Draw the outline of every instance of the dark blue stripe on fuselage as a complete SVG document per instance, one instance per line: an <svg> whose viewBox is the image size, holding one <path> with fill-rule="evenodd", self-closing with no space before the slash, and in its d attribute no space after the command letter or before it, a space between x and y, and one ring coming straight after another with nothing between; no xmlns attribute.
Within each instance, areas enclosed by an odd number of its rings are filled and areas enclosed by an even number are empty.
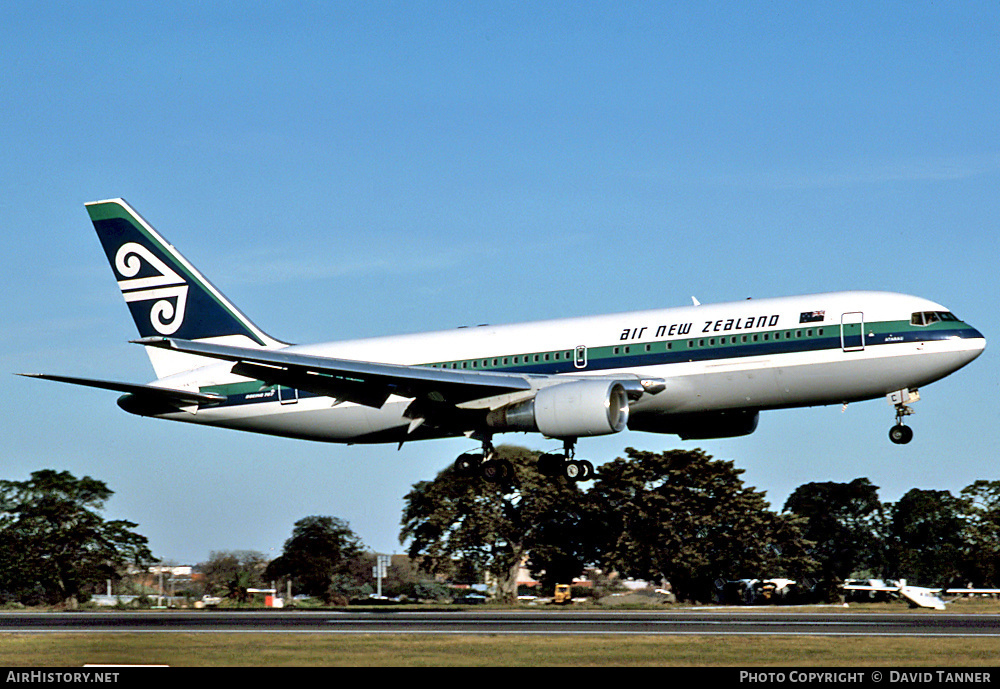
<svg viewBox="0 0 1000 689"><path fill-rule="evenodd" d="M827 350L840 350L842 346L839 327L833 326L834 335L821 337L783 338L757 342L720 344L721 337L689 340L695 342L705 341L706 345L687 347L688 340L674 341L674 349L665 351L615 355L589 361L585 369L576 368L572 361L551 361L528 365L487 367L478 369L459 369L466 371L503 372L548 375L589 372L693 362L700 362ZM981 334L971 327L943 330L913 330L865 335L865 347L883 346L906 343L937 341L955 338L982 338ZM277 401L277 394L264 392L230 395L225 402L213 406L232 406ZM299 392L299 399L321 396L303 390ZM645 344L629 346L644 350ZM716 345L708 344L714 338ZM727 341L734 336L725 336ZM756 333L761 338L764 333Z"/></svg>

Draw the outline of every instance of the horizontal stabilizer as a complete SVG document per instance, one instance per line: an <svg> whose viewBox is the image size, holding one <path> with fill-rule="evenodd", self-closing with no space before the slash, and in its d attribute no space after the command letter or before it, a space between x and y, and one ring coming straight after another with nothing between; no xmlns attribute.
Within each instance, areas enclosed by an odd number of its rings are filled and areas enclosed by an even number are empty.
<svg viewBox="0 0 1000 689"><path fill-rule="evenodd" d="M134 384L85 378L45 374L17 374L22 376L72 384L120 392L146 397L151 397L174 404L181 405L205 404L224 401L226 396L210 393L205 393L167 388L150 385Z"/></svg>

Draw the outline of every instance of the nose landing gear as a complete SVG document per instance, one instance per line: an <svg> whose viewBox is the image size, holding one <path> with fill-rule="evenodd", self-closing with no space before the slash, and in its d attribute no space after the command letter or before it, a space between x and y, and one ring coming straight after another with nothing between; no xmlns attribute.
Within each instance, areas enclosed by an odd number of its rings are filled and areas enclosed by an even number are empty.
<svg viewBox="0 0 1000 689"><path fill-rule="evenodd" d="M891 428L889 432L889 437L892 442L896 444L907 444L913 439L913 430L908 426L898 423Z"/></svg>
<svg viewBox="0 0 1000 689"><path fill-rule="evenodd" d="M892 393L888 396L890 401L894 403L896 414L896 424L889 430L889 437L892 442L896 444L907 444L913 439L913 429L903 423L903 419L907 416L911 415L915 412L910 408L909 403L914 402L919 400L919 393L915 390L903 390L896 393Z"/></svg>

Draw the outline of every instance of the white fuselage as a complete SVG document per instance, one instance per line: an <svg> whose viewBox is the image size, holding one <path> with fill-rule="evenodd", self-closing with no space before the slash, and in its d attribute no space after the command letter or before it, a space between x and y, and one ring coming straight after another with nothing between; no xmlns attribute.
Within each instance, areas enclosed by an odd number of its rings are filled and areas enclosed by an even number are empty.
<svg viewBox="0 0 1000 689"><path fill-rule="evenodd" d="M603 376L663 380L662 390L643 394L630 405L630 425L652 432L674 415L834 404L881 397L895 391L918 388L948 375L978 357L986 343L979 331L949 315L945 307L918 297L882 292L842 292L807 296L754 300L500 326L479 326L448 331L289 347L289 352L360 361L425 366L462 370L566 377ZM231 374L232 364L207 361L204 367L159 380L156 385L226 394L227 403L157 415L165 418L285 436L337 442L375 442L400 440L411 421L403 415L412 400L393 396L379 409L263 384ZM927 325L914 323L914 314L946 314ZM496 399L483 403L500 407L510 399Z"/></svg>

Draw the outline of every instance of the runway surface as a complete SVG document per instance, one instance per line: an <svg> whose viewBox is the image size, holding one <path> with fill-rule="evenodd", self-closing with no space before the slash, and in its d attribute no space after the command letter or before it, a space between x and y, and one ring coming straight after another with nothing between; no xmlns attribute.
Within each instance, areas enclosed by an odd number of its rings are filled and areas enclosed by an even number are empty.
<svg viewBox="0 0 1000 689"><path fill-rule="evenodd" d="M667 612L609 611L412 612L408 611L347 612L327 611L174 611L46 613L0 612L0 633L299 633L322 634L529 634L556 635L588 634L609 635L761 635L830 636L1000 636L1000 614L955 614L927 611L904 613L803 612L691 610Z"/></svg>

